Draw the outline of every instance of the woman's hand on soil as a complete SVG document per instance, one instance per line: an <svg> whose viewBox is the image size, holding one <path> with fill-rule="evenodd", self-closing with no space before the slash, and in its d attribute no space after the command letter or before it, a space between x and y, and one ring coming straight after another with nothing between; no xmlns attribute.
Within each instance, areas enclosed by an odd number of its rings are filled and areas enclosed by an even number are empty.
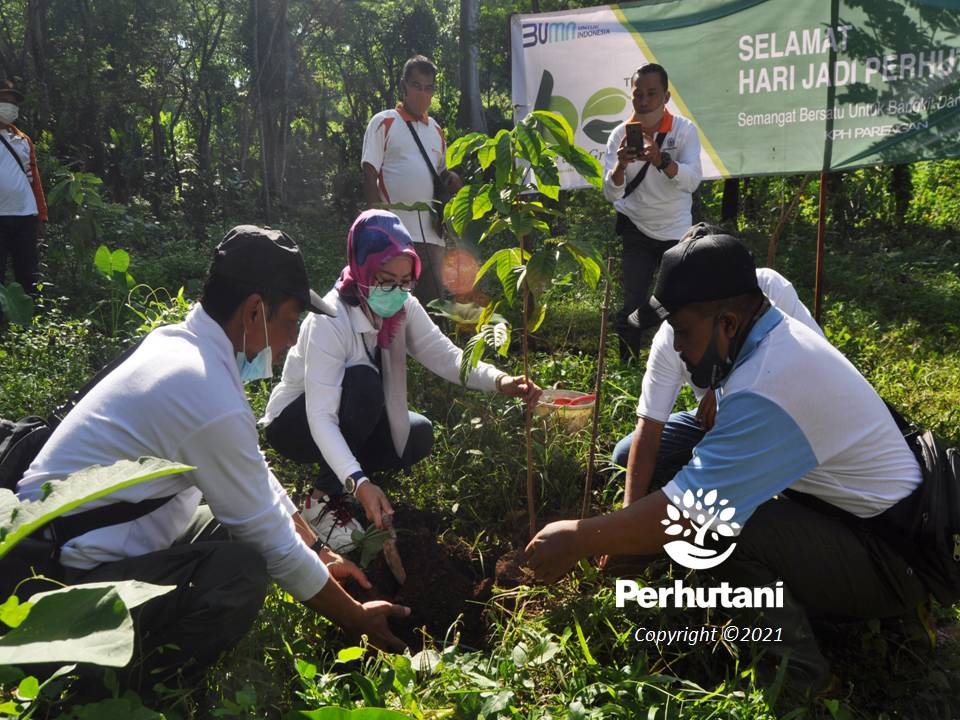
<svg viewBox="0 0 960 720"><path fill-rule="evenodd" d="M542 393L542 389L531 379L525 379L524 376L506 376L499 382L499 389L500 393L510 397L518 397L531 406L538 401Z"/></svg>
<svg viewBox="0 0 960 720"><path fill-rule="evenodd" d="M534 573L537 579L548 583L556 581L570 570L581 557L582 545L578 537L578 520L565 520L551 523L539 531L527 546L525 552L529 555L526 564Z"/></svg>
<svg viewBox="0 0 960 720"><path fill-rule="evenodd" d="M367 590L371 589L372 585L361 568L351 561L325 547L318 552L320 559L326 566L330 574L338 581L342 584L346 579L351 578L355 580L361 587Z"/></svg>
<svg viewBox="0 0 960 720"><path fill-rule="evenodd" d="M401 653L407 648L406 643L392 633L388 622L389 618L405 618L409 616L411 611L409 607L395 604L385 601L370 601L363 604L360 616L356 624L343 627L349 634L360 635L366 635L370 643L376 647L389 652Z"/></svg>
<svg viewBox="0 0 960 720"><path fill-rule="evenodd" d="M366 481L356 491L356 497L364 509L367 519L379 529L383 529L383 514L392 516L395 512L383 491L371 481Z"/></svg>

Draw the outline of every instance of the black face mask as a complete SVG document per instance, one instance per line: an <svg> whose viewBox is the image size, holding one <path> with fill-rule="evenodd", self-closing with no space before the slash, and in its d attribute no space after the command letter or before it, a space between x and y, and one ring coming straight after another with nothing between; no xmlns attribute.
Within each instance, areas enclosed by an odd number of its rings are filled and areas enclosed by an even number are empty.
<svg viewBox="0 0 960 720"><path fill-rule="evenodd" d="M695 366L685 362L687 368L691 375L691 380L694 385L702 389L716 389L731 371L734 361L729 357L721 359L717 346L719 318L715 316L711 338L700 361Z"/></svg>
<svg viewBox="0 0 960 720"><path fill-rule="evenodd" d="M730 341L727 358L720 358L717 343L719 323L719 317L715 317L713 321L713 329L709 343L700 361L695 365L685 364L691 375L691 382L696 386L702 389L716 389L730 373L744 341L755 323L771 306L769 300L765 297L751 319Z"/></svg>

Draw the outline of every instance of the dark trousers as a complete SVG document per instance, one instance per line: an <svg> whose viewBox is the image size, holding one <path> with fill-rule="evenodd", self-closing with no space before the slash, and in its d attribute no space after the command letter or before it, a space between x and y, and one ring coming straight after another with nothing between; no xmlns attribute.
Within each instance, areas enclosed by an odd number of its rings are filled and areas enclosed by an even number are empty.
<svg viewBox="0 0 960 720"><path fill-rule="evenodd" d="M168 549L101 565L89 571L64 568L67 584L128 580L176 586L171 592L132 610L137 635L135 657L124 671L124 685L140 692L149 691L155 683L168 681L178 674L188 683L236 644L252 625L262 606L269 582L264 560L258 551L248 544L231 541L227 532L215 519L206 505L200 505L188 530ZM98 691L99 675L94 669L86 679L90 693Z"/></svg>
<svg viewBox="0 0 960 720"><path fill-rule="evenodd" d="M382 383L379 373L369 366L360 365L347 368L343 380L339 413L339 430L366 474L407 468L429 455L433 442L433 427L428 418L410 411L410 434L402 456L395 452L385 409ZM297 462L319 464L320 469L314 484L319 491L331 496L343 493L341 481L327 463L311 435L306 414L305 396L301 395L281 412L265 429L266 439L278 453Z"/></svg>
<svg viewBox="0 0 960 720"><path fill-rule="evenodd" d="M648 303L651 293L651 282L658 267L663 253L676 244L677 240L667 241L656 240L645 235L628 218L624 217L618 221L617 227L622 239L621 273L623 292L623 305L615 318L615 327L620 343L620 351L621 361L625 362L638 353L641 348L641 338L643 331L660 323L659 319ZM631 327L627 321L628 315L640 308L640 328Z"/></svg>
<svg viewBox="0 0 960 720"><path fill-rule="evenodd" d="M12 262L14 280L22 286L25 292L31 295L35 293L38 276L39 257L37 236L38 216L0 216L0 284L6 284L5 279L8 261Z"/></svg>
<svg viewBox="0 0 960 720"><path fill-rule="evenodd" d="M422 242L417 242L414 246L421 262L421 272L414 293L421 304L425 306L432 300L442 298L446 295L445 286L442 279L442 266L446 251L445 246Z"/></svg>
<svg viewBox="0 0 960 720"><path fill-rule="evenodd" d="M695 412L684 411L671 414L664 426L661 436L660 444L650 488L654 489L664 486L691 459L693 449L705 435L704 429L697 423ZM618 442L613 452L612 461L614 465L626 468L633 437L632 432Z"/></svg>

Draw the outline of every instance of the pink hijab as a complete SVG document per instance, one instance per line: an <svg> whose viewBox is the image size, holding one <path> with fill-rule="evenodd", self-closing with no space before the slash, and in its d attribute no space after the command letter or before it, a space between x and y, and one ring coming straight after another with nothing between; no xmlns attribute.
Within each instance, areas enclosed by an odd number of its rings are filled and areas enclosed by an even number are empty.
<svg viewBox="0 0 960 720"><path fill-rule="evenodd" d="M347 239L347 256L348 262L335 286L344 302L353 305L365 305L369 290L376 282L375 277L385 263L398 256L405 255L413 259L413 280L419 279L421 268L420 259L413 247L410 235L397 216L385 210L368 210L361 213L350 228ZM405 321L406 309L402 309L390 318L383 318L377 341L379 348L387 348Z"/></svg>

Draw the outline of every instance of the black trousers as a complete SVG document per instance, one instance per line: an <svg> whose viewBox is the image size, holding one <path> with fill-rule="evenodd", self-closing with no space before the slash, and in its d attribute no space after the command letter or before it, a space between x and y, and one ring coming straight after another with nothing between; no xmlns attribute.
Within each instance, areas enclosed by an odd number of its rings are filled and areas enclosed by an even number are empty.
<svg viewBox="0 0 960 720"><path fill-rule="evenodd" d="M173 682L192 683L226 651L233 647L251 627L261 609L269 584L265 562L259 552L250 545L230 540L228 533L214 518L208 506L202 504L195 513L189 528L167 549L100 565L90 570L62 568L59 579L70 585L97 582L135 580L161 585L175 585L175 589L132 610L136 636L135 653L130 663L118 673L123 686L149 696L152 687L159 682L169 685ZM85 695L103 695L102 667L81 666L79 689Z"/></svg>
<svg viewBox="0 0 960 720"><path fill-rule="evenodd" d="M39 219L35 216L0 216L0 284L7 284L5 279L8 263L12 262L14 280L20 284L28 294L34 295L38 278L39 255L37 233Z"/></svg>
<svg viewBox="0 0 960 720"><path fill-rule="evenodd" d="M410 434L402 456L395 452L385 409L381 377L373 368L365 365L357 365L346 369L342 386L339 414L339 429L351 451L366 473L402 469L410 466L429 455L433 442L433 427L427 417L410 411ZM305 395L301 395L281 412L265 429L266 439L278 453L297 462L319 464L320 469L314 484L317 489L330 496L343 493L342 484L323 456L312 437L306 414Z"/></svg>
<svg viewBox="0 0 960 720"><path fill-rule="evenodd" d="M664 252L676 244L676 240L663 241L650 238L643 233L625 216L619 215L617 225L617 232L621 235L622 243L621 273L623 292L623 305L615 318L615 327L620 343L621 361L627 361L641 350L641 337L644 330L659 325L660 321L648 304L651 293L651 283ZM627 321L628 315L640 308L640 328L631 327Z"/></svg>

